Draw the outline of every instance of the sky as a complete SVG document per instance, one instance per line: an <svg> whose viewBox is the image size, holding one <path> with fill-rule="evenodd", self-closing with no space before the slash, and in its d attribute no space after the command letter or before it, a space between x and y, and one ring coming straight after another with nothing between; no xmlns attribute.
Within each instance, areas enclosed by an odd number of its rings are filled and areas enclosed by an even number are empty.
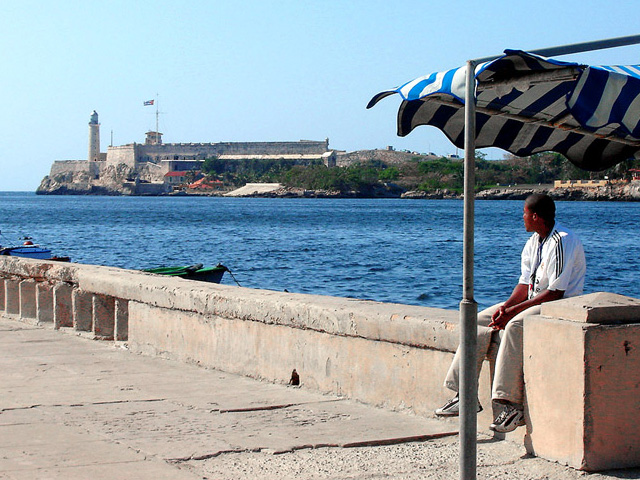
<svg viewBox="0 0 640 480"><path fill-rule="evenodd" d="M396 136L396 114L401 99L390 96L368 111L365 106L374 94L400 85L419 76L464 65L467 59L499 54L506 48L527 50L637 34L640 6L637 1L549 0L526 1L344 0L242 0L146 1L2 0L0 20L0 191L35 191L55 160L82 160L88 158L88 120L93 109L99 113L102 152L111 144L143 143L146 130L155 129L156 107L143 106L144 100L157 100L163 142L276 141L329 140L331 149L350 151L388 147L446 155L457 151L438 129L422 126L404 138ZM640 45L561 57L562 60L598 64L640 64ZM503 151L492 149L486 152L489 159L502 158Z"/></svg>

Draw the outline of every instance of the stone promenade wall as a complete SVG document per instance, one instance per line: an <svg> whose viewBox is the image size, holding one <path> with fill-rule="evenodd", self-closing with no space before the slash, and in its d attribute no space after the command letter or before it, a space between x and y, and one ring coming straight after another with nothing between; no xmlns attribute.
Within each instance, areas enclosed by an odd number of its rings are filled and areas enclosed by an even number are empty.
<svg viewBox="0 0 640 480"><path fill-rule="evenodd" d="M29 322L48 324L54 328L73 329L99 339L126 341L132 350L146 354L163 356L243 375L284 383L289 382L293 369L297 370L302 385L315 390L347 396L371 404L397 409L409 408L420 414L429 414L451 394L441 385L458 341L458 311L253 289L170 278L140 272L98 266L40 261L0 256L0 310ZM488 404L487 373L483 400Z"/></svg>
<svg viewBox="0 0 640 480"><path fill-rule="evenodd" d="M252 289L163 277L141 272L98 266L30 260L0 255L0 314L30 322L81 332L96 339L126 341L131 351L165 357L275 382L288 383L295 368L304 387L392 409L408 409L427 416L451 394L441 385L458 342L458 312L433 308ZM544 304L540 316L526 318L524 330L524 365L527 427L510 434L513 440L524 440L529 452L585 470L596 470L640 466L640 312L640 300L607 293L597 293ZM478 417L479 429L484 432L496 413L490 402L490 368L484 368L479 383L479 400L485 408Z"/></svg>

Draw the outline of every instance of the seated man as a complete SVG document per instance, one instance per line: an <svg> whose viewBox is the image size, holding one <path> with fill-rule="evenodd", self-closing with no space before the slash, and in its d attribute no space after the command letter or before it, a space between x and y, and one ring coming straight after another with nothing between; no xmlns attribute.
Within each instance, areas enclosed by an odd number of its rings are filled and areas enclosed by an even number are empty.
<svg viewBox="0 0 640 480"><path fill-rule="evenodd" d="M505 405L502 412L489 427L496 432L509 432L525 424L523 411L524 397L523 351L523 319L527 316L539 314L541 303L582 294L586 265L582 243L574 233L555 222L555 204L547 194L532 194L525 201L523 218L526 231L534 232L525 245L521 255L521 276L510 297L503 303L492 306L478 314L478 348L477 363L478 373L493 341L499 343L492 389L492 401ZM455 356L445 380L445 386L458 393L459 361L459 350ZM459 399L457 395L434 413L440 416L454 416L459 414Z"/></svg>

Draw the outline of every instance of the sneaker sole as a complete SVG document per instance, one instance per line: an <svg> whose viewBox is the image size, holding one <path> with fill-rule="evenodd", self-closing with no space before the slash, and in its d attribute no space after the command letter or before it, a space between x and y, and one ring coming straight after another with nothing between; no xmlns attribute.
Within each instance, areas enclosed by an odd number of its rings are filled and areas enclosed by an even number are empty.
<svg viewBox="0 0 640 480"><path fill-rule="evenodd" d="M457 412L453 412L441 411L437 410L434 412L436 416L446 416L448 417L459 416L459 411ZM478 407L477 413L479 413L483 411L483 407L479 404Z"/></svg>
<svg viewBox="0 0 640 480"><path fill-rule="evenodd" d="M450 417L459 416L459 413L457 412L454 413L450 412L440 412L436 411L435 414L436 416L445 417Z"/></svg>

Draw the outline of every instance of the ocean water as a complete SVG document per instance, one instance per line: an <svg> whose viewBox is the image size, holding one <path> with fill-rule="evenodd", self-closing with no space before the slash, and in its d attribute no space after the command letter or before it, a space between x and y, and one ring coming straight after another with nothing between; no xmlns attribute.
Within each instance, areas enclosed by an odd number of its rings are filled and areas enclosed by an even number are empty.
<svg viewBox="0 0 640 480"><path fill-rule="evenodd" d="M272 199L256 198L37 196L31 193L0 192L0 245L16 244L26 234L56 254L70 256L72 261L133 269L199 263L207 265L221 263L229 268L238 282L245 287L336 296L455 309L462 295L463 201L456 200L351 199ZM598 202L557 202L558 220L578 233L584 243L588 266L585 292L608 291L640 298L640 238L640 203ZM520 251L529 235L522 226L522 201L477 201L475 205L475 297L480 309L507 298L518 279ZM222 283L235 284L233 278L226 273Z"/></svg>

